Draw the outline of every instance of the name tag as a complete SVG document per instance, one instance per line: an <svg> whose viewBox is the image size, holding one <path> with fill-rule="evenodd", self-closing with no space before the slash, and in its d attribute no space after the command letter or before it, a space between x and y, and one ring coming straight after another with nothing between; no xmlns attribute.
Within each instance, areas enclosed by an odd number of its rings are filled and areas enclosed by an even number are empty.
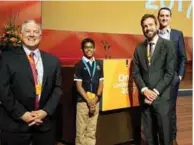
<svg viewBox="0 0 194 145"><path fill-rule="evenodd" d="M91 92L87 92L87 94L88 98L92 100L93 99L97 96L95 94Z"/></svg>
<svg viewBox="0 0 194 145"><path fill-rule="evenodd" d="M39 96L40 96L42 89L42 84L37 84L36 87L36 95Z"/></svg>

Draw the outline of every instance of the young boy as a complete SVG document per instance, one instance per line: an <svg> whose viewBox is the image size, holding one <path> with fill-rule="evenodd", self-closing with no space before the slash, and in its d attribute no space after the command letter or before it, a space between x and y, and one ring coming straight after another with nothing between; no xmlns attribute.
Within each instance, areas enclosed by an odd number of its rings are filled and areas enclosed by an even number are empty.
<svg viewBox="0 0 194 145"><path fill-rule="evenodd" d="M99 100L102 93L103 87L103 69L102 62L98 60L95 60L94 56L95 48L95 43L92 39L88 38L85 38L81 43L81 48L84 56L82 58L75 66L75 70L74 81L76 81L76 86L78 94L77 95L77 104L76 125L76 145L95 145L96 143L96 132L97 122L99 111Z"/></svg>

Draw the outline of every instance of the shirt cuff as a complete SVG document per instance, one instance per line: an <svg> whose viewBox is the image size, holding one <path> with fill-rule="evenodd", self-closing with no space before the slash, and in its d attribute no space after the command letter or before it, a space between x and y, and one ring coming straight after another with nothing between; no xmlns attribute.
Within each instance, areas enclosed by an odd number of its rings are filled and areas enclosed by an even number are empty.
<svg viewBox="0 0 194 145"><path fill-rule="evenodd" d="M74 79L74 81L82 81L82 79Z"/></svg>
<svg viewBox="0 0 194 145"><path fill-rule="evenodd" d="M101 81L105 79L103 78L98 79Z"/></svg>
<svg viewBox="0 0 194 145"><path fill-rule="evenodd" d="M141 90L142 95L143 93L146 89L149 89L147 87L143 87Z"/></svg>
<svg viewBox="0 0 194 145"><path fill-rule="evenodd" d="M161 93L157 92L159 91L154 88L153 91L158 95Z"/></svg>
<svg viewBox="0 0 194 145"><path fill-rule="evenodd" d="M182 76L179 76L179 80L181 81L182 80Z"/></svg>

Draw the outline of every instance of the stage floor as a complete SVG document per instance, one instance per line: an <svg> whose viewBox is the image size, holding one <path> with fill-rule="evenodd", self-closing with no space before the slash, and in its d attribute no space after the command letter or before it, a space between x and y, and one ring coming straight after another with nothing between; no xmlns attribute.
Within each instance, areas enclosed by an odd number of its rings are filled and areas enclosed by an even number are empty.
<svg viewBox="0 0 194 145"><path fill-rule="evenodd" d="M180 145L192 145L192 98L191 96L187 96L185 97L178 97L177 106L177 117L178 123L177 121L178 127L177 139L179 144ZM133 145L129 143L122 143L124 144L119 144L122 145ZM65 145L60 143L59 143L56 145Z"/></svg>
<svg viewBox="0 0 194 145"><path fill-rule="evenodd" d="M179 97L178 99L177 106L177 110L178 130L177 138L179 145L192 145L192 98L191 96L189 97Z"/></svg>

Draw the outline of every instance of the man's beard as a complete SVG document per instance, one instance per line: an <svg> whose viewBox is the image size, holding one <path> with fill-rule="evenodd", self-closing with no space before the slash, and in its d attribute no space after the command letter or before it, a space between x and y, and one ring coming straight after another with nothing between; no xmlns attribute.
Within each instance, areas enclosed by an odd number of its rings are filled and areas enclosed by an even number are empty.
<svg viewBox="0 0 194 145"><path fill-rule="evenodd" d="M149 34L145 33L144 32L144 36L149 40L152 40L156 35L157 34L157 30L156 29L150 37Z"/></svg>

